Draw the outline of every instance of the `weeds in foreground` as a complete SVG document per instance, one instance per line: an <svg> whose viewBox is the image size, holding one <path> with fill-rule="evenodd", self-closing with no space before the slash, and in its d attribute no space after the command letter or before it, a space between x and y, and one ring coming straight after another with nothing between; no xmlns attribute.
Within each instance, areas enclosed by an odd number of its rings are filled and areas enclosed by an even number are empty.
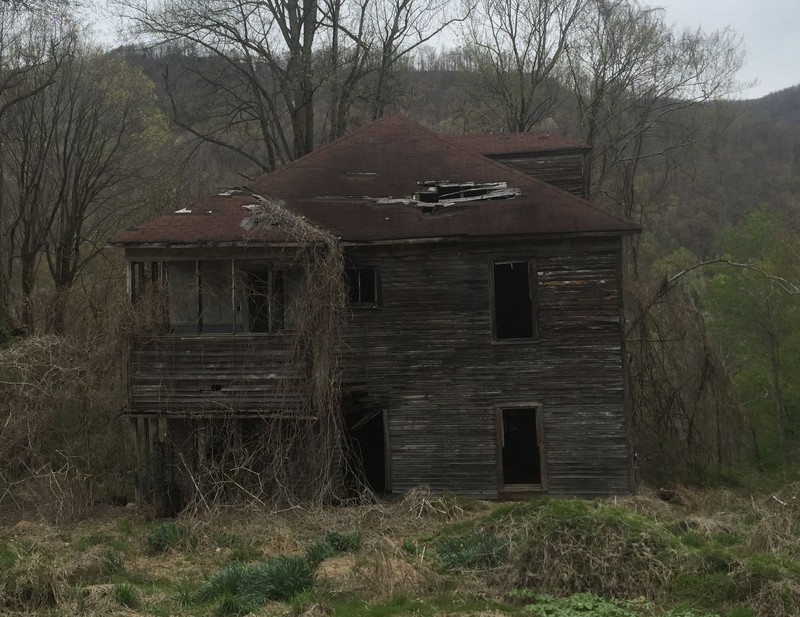
<svg viewBox="0 0 800 617"><path fill-rule="evenodd" d="M112 589L112 595L117 604L129 608L137 608L140 604L140 600L138 590L132 585L128 583L118 583Z"/></svg>
<svg viewBox="0 0 800 617"><path fill-rule="evenodd" d="M413 536L407 526L386 525L389 510L332 510L322 522L314 513L313 528L347 529L357 521L358 531L329 533L306 545L305 555L264 560L260 550L294 552L309 529L308 517L293 514L257 530L249 519L246 534L232 525L165 522L151 526L140 543L130 536L133 525L80 527L80 533L51 532L44 541L39 527L32 527L26 538L8 535L0 541L0 612L4 614L107 614L145 607L155 614L241 614L263 612L266 601L278 600L289 604L275 609L297 615L395 616L413 612L421 617L468 614L482 602L501 597L506 601L480 609L520 617L794 617L800 614L800 562L798 545L800 522L800 504L782 494L779 501L771 498L738 500L722 495L724 509L702 512L639 500L634 507L618 507L602 501L546 500L495 506L460 504L476 513L433 530L433 521L443 524L441 515L434 512L418 526L421 536ZM360 551L357 557L335 560L319 569L319 584L314 579L318 565L347 551ZM150 564L175 564L175 570L147 571ZM120 537L127 541L125 555L113 548ZM214 563L205 581L198 572ZM116 556L135 566L129 573ZM146 570L150 576L145 582L138 577ZM371 539L362 547L363 532ZM199 540L195 547L189 528ZM136 555L144 547L150 555Z"/></svg>
<svg viewBox="0 0 800 617"><path fill-rule="evenodd" d="M205 603L217 603L220 614L242 614L270 600L287 601L310 588L313 584L313 568L305 558L282 556L252 565L246 565L239 562L234 562L212 574L198 592L196 597L198 601Z"/></svg>
<svg viewBox="0 0 800 617"><path fill-rule="evenodd" d="M150 549L158 553L162 553L175 548L187 542L191 545L195 543L193 536L186 530L182 528L175 522L170 521L158 524L150 530L146 537L146 542Z"/></svg>
<svg viewBox="0 0 800 617"><path fill-rule="evenodd" d="M508 545L506 541L490 533L480 531L469 535L439 538L434 544L439 562L446 571L461 571L491 568L498 566L505 560L508 554Z"/></svg>

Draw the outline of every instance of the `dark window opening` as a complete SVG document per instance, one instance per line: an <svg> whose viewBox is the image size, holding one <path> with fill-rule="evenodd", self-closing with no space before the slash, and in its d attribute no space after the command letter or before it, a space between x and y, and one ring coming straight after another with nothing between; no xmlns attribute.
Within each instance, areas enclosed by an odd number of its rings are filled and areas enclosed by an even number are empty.
<svg viewBox="0 0 800 617"><path fill-rule="evenodd" d="M151 262L130 262L130 294L131 300L135 303L139 301L160 279L161 271L161 263L157 261Z"/></svg>
<svg viewBox="0 0 800 617"><path fill-rule="evenodd" d="M514 408L502 410L502 475L504 485L542 485L542 470L540 442L541 435L538 434L537 420L538 408Z"/></svg>
<svg viewBox="0 0 800 617"><path fill-rule="evenodd" d="M378 278L376 269L369 267L346 267L345 272L346 280L348 288L348 299L351 304L362 304L377 305L378 301Z"/></svg>
<svg viewBox="0 0 800 617"><path fill-rule="evenodd" d="M529 339L535 337L535 330L529 264L526 260L516 262L503 262L494 264L494 303L495 339Z"/></svg>
<svg viewBox="0 0 800 617"><path fill-rule="evenodd" d="M131 280L130 282L131 298L134 303L138 301L144 293L145 281L145 264L142 262L131 262L130 271Z"/></svg>

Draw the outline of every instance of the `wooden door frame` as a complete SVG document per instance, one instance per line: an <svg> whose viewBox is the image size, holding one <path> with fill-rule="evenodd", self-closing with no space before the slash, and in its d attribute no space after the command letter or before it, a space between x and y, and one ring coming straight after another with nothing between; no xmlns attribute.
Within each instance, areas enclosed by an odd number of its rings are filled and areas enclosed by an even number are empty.
<svg viewBox="0 0 800 617"><path fill-rule="evenodd" d="M528 402L520 403L497 404L494 406L496 445L496 459L497 489L499 498L504 499L522 498L541 494L547 492L548 488L546 461L546 449L544 435L544 409L542 404L537 402ZM536 414L536 434L539 451L541 483L537 484L505 484L503 474L503 410L530 409Z"/></svg>

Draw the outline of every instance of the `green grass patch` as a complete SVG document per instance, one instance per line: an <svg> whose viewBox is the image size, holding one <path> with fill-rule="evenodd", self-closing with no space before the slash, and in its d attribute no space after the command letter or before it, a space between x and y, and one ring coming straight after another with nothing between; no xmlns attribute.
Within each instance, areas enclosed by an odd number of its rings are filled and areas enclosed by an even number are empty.
<svg viewBox="0 0 800 617"><path fill-rule="evenodd" d="M0 544L0 568L3 570L7 570L13 567L19 561L19 554L15 547L4 544Z"/></svg>
<svg viewBox="0 0 800 617"><path fill-rule="evenodd" d="M332 531L325 535L324 540L333 547L337 553L356 552L361 548L362 534L360 530L356 529L348 533L343 533Z"/></svg>
<svg viewBox="0 0 800 617"><path fill-rule="evenodd" d="M282 556L248 567L244 573L242 579L241 595L255 604L262 604L269 600L277 600L286 601L298 594L307 590L313 585L313 571L310 565L304 558Z"/></svg>
<svg viewBox="0 0 800 617"><path fill-rule="evenodd" d="M333 531L326 534L324 538L313 543L306 548L306 560L315 568L326 559L333 557L339 554L350 552L357 552L361 547L362 535L360 530L354 530L345 534Z"/></svg>
<svg viewBox="0 0 800 617"><path fill-rule="evenodd" d="M306 559L312 566L314 568L318 567L323 561L337 555L337 552L331 544L325 540L320 540L311 544L306 550Z"/></svg>
<svg viewBox="0 0 800 617"><path fill-rule="evenodd" d="M119 532L126 535L130 535L134 529L134 524L132 520L125 518L117 520L117 528Z"/></svg>
<svg viewBox="0 0 800 617"><path fill-rule="evenodd" d="M508 605L490 600L465 598L461 593L458 597L445 594L440 594L424 598L413 598L404 594L400 594L386 602L366 603L361 599L352 597L336 598L331 598L327 604L334 615L346 617L393 617L401 615L414 615L420 617L435 617L449 615L492 613L515 614L514 609Z"/></svg>
<svg viewBox="0 0 800 617"><path fill-rule="evenodd" d="M737 602L740 598L740 592L736 583L729 575L722 573L709 573L705 572L691 573L681 572L675 575L670 586L670 594L676 602L685 603L692 607L713 610L725 605Z"/></svg>
<svg viewBox="0 0 800 617"><path fill-rule="evenodd" d="M83 551L94 546L107 546L115 550L123 553L130 550L130 546L128 542L114 537L107 533L99 532L97 533L91 533L81 537L75 543L76 549Z"/></svg>
<svg viewBox="0 0 800 617"><path fill-rule="evenodd" d="M508 545L506 541L488 532L477 531L472 534L459 537L443 537L436 540L433 545L436 551L437 558L441 566L447 571L462 571L484 569L496 567L506 560L508 553Z"/></svg>
<svg viewBox="0 0 800 617"><path fill-rule="evenodd" d="M270 600L288 601L295 596L311 588L313 584L313 568L305 558L282 556L251 565L234 562L212 574L196 593L197 601L205 603L216 603L219 614L225 615L246 613Z"/></svg>
<svg viewBox="0 0 800 617"><path fill-rule="evenodd" d="M590 593L580 593L562 598L556 598L546 595L537 596L534 604L526 605L526 612L536 617L584 617L588 615L595 617L639 617L640 613L631 608L629 603L605 599Z"/></svg>
<svg viewBox="0 0 800 617"><path fill-rule="evenodd" d="M117 604L130 608L138 608L141 604L138 589L129 583L118 583L112 589L112 596Z"/></svg>
<svg viewBox="0 0 800 617"><path fill-rule="evenodd" d="M190 545L195 545L196 541L189 531L181 527L175 521L170 521L161 523L151 528L146 537L146 543L151 550L158 553L162 553L175 548L186 543Z"/></svg>

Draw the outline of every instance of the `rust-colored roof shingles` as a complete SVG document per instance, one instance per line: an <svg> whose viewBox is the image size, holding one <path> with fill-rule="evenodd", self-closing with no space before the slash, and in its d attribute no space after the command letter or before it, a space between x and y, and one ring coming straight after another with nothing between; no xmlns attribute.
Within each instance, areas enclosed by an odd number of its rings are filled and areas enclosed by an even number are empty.
<svg viewBox="0 0 800 617"><path fill-rule="evenodd" d="M250 188L255 194L284 200L288 207L347 242L363 242L452 237L484 237L538 234L636 233L640 228L631 222L612 215L571 194L544 183L458 145L397 114L379 120L313 152L256 181ZM234 191L206 198L184 212L165 215L115 235L109 243L120 245L208 245L250 242L280 242L286 239L280 227L247 231L240 223L251 214L243 206L258 203L253 195ZM521 195L507 199L458 204L426 213L411 205L377 203L377 198L406 198L421 189L418 182L431 180L457 182L507 182L509 187L521 188Z"/></svg>

